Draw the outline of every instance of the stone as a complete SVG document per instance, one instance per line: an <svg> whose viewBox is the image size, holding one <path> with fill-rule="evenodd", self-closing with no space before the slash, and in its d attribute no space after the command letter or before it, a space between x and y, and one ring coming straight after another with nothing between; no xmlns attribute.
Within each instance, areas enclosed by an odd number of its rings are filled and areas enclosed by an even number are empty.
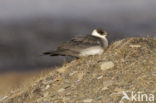
<svg viewBox="0 0 156 103"><path fill-rule="evenodd" d="M102 74L101 76L100 76L97 78L98 80L103 78Z"/></svg>
<svg viewBox="0 0 156 103"><path fill-rule="evenodd" d="M66 91L64 90L66 89L62 88L57 91L60 93Z"/></svg>
<svg viewBox="0 0 156 103"><path fill-rule="evenodd" d="M101 65L101 70L105 71L106 70L113 68L115 66L113 62L111 61L106 61L108 62L103 62Z"/></svg>
<svg viewBox="0 0 156 103"><path fill-rule="evenodd" d="M57 72L62 73L63 73L67 70L65 69L67 68L63 67L59 69L57 69Z"/></svg>
<svg viewBox="0 0 156 103"><path fill-rule="evenodd" d="M79 71L73 71L73 72L68 75L71 76L72 76L78 72Z"/></svg>
<svg viewBox="0 0 156 103"><path fill-rule="evenodd" d="M48 85L44 88L47 89L51 86L49 85Z"/></svg>
<svg viewBox="0 0 156 103"><path fill-rule="evenodd" d="M140 45L130 45L131 48L140 48L142 46Z"/></svg>
<svg viewBox="0 0 156 103"><path fill-rule="evenodd" d="M90 103L94 100L92 99L87 99L82 101L85 103Z"/></svg>

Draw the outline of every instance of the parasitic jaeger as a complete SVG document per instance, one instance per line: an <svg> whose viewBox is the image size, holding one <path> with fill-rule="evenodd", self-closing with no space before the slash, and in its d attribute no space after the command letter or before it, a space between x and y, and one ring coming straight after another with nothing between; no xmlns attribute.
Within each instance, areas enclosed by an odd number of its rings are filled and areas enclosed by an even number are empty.
<svg viewBox="0 0 156 103"><path fill-rule="evenodd" d="M108 41L106 37L108 35L107 32L104 31L100 29L94 29L92 33L90 34L92 35L81 35L77 36L69 41L65 42L58 46L56 50L54 50L42 53L45 55L56 56L70 56L78 58L85 56L93 55L102 54L104 51L108 46Z"/></svg>

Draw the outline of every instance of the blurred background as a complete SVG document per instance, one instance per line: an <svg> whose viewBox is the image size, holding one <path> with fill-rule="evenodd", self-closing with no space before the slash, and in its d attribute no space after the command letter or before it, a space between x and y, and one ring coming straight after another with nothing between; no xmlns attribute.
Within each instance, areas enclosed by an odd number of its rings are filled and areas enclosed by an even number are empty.
<svg viewBox="0 0 156 103"><path fill-rule="evenodd" d="M0 74L10 72L15 72L39 70L56 66L60 65L65 59L61 57L40 56L42 52L53 49L63 41L70 40L73 36L81 34L90 34L94 28L102 28L108 32L112 34L109 38L110 42L127 37L136 36L144 36L149 35L153 36L156 35L156 0L0 0Z"/></svg>

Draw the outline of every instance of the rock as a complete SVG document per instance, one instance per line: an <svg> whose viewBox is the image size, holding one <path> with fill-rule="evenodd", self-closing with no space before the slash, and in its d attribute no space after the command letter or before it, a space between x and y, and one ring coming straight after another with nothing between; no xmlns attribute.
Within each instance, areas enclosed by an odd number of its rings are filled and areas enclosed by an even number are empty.
<svg viewBox="0 0 156 103"><path fill-rule="evenodd" d="M130 45L131 48L140 48L142 46L140 45Z"/></svg>
<svg viewBox="0 0 156 103"><path fill-rule="evenodd" d="M4 96L4 97L0 99L0 103L1 102L5 101L8 97L9 96Z"/></svg>
<svg viewBox="0 0 156 103"><path fill-rule="evenodd" d="M85 103L90 103L94 100L92 99L87 99L82 101Z"/></svg>
<svg viewBox="0 0 156 103"><path fill-rule="evenodd" d="M59 76L54 80L57 81L61 81L62 79L63 78Z"/></svg>
<svg viewBox="0 0 156 103"><path fill-rule="evenodd" d="M101 70L105 71L105 70L113 68L115 66L113 62L111 61L106 61L108 62L103 62L101 65Z"/></svg>
<svg viewBox="0 0 156 103"><path fill-rule="evenodd" d="M73 72L68 75L71 76L72 76L78 72L79 71L73 71Z"/></svg>
<svg viewBox="0 0 156 103"><path fill-rule="evenodd" d="M44 88L47 89L51 86L49 85L48 85Z"/></svg>
<svg viewBox="0 0 156 103"><path fill-rule="evenodd" d="M57 69L57 72L62 73L63 73L67 70L65 69L67 68L63 67L59 69Z"/></svg>
<svg viewBox="0 0 156 103"><path fill-rule="evenodd" d="M101 76L100 76L97 78L98 80L103 78L102 74Z"/></svg>
<svg viewBox="0 0 156 103"><path fill-rule="evenodd" d="M109 88L107 87L103 87L102 90L103 91L107 90Z"/></svg>
<svg viewBox="0 0 156 103"><path fill-rule="evenodd" d="M46 92L42 94L44 95L42 96L47 97L49 94L49 92Z"/></svg>
<svg viewBox="0 0 156 103"><path fill-rule="evenodd" d="M66 89L62 88L57 91L60 93L66 91L64 90Z"/></svg>
<svg viewBox="0 0 156 103"><path fill-rule="evenodd" d="M64 102L60 100L55 103L62 103Z"/></svg>
<svg viewBox="0 0 156 103"><path fill-rule="evenodd" d="M82 80L85 74L84 72L80 72L79 74L78 72L77 78L78 76L78 80Z"/></svg>
<svg viewBox="0 0 156 103"><path fill-rule="evenodd" d="M126 90L122 88L115 88L114 91L119 92L121 93L122 92Z"/></svg>

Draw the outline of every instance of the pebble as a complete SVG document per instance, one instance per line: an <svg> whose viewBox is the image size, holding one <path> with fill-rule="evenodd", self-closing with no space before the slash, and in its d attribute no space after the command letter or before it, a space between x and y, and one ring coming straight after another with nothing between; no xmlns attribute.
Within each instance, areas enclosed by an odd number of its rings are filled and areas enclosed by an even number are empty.
<svg viewBox="0 0 156 103"><path fill-rule="evenodd" d="M81 72L79 73L78 73L77 77L78 75L78 80L82 80L85 74L86 73Z"/></svg>
<svg viewBox="0 0 156 103"><path fill-rule="evenodd" d="M98 80L103 78L103 76L100 76L97 78Z"/></svg>
<svg viewBox="0 0 156 103"><path fill-rule="evenodd" d="M1 102L8 98L8 96L4 96L4 97L0 99Z"/></svg>
<svg viewBox="0 0 156 103"><path fill-rule="evenodd" d="M48 85L44 88L47 89L51 86L49 85Z"/></svg>
<svg viewBox="0 0 156 103"><path fill-rule="evenodd" d="M130 45L131 48L140 48L142 46L140 45Z"/></svg>
<svg viewBox="0 0 156 103"><path fill-rule="evenodd" d="M72 76L78 72L79 71L75 71L71 73L70 72L69 76Z"/></svg>
<svg viewBox="0 0 156 103"><path fill-rule="evenodd" d="M113 62L111 61L106 61L108 62L103 62L101 65L101 70L105 71L105 70L113 68L115 66Z"/></svg>
<svg viewBox="0 0 156 103"><path fill-rule="evenodd" d="M82 101L85 103L90 103L94 100L92 99L87 99Z"/></svg>
<svg viewBox="0 0 156 103"><path fill-rule="evenodd" d="M102 90L104 91L108 89L108 87L103 87Z"/></svg>
<svg viewBox="0 0 156 103"><path fill-rule="evenodd" d="M63 68L57 69L57 72L62 73L64 73L66 70L66 68L62 67Z"/></svg>
<svg viewBox="0 0 156 103"><path fill-rule="evenodd" d="M42 96L46 97L50 94L47 92L46 92L42 94L44 95Z"/></svg>
<svg viewBox="0 0 156 103"><path fill-rule="evenodd" d="M62 88L57 91L60 93L66 91L64 90L66 89Z"/></svg>

